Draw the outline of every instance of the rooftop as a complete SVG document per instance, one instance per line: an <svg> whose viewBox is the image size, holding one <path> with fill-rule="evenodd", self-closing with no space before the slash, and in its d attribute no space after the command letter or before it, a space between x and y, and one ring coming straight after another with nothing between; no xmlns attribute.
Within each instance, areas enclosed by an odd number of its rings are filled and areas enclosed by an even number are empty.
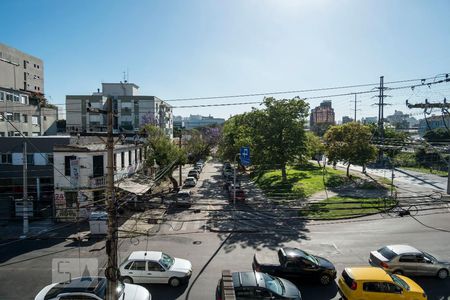
<svg viewBox="0 0 450 300"><path fill-rule="evenodd" d="M131 253L128 259L131 260L149 260L156 261L160 259L162 255L162 252L158 251L135 251Z"/></svg>
<svg viewBox="0 0 450 300"><path fill-rule="evenodd" d="M412 246L406 245L390 245L386 247L398 255L408 253L420 253L422 252Z"/></svg>
<svg viewBox="0 0 450 300"><path fill-rule="evenodd" d="M392 281L391 277L382 269L377 267L352 267L350 268L345 268L346 273L353 279L356 280L371 280L388 281Z"/></svg>

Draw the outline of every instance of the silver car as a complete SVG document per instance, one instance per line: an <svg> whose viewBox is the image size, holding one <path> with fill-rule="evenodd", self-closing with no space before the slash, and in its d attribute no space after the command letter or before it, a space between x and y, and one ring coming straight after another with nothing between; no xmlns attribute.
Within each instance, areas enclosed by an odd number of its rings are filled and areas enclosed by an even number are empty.
<svg viewBox="0 0 450 300"><path fill-rule="evenodd" d="M370 254L369 263L374 266L379 267L396 274L418 276L436 276L443 280L448 277L450 273L450 263L439 259L432 255L408 245L390 245L381 248L376 251L372 251Z"/></svg>

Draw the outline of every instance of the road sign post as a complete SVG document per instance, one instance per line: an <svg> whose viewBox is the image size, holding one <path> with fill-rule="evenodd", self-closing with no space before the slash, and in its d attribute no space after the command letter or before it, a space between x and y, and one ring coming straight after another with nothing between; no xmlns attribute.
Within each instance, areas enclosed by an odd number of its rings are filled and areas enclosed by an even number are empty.
<svg viewBox="0 0 450 300"><path fill-rule="evenodd" d="M250 165L251 161L250 160L250 148L247 146L240 148L240 160L242 165L246 166Z"/></svg>

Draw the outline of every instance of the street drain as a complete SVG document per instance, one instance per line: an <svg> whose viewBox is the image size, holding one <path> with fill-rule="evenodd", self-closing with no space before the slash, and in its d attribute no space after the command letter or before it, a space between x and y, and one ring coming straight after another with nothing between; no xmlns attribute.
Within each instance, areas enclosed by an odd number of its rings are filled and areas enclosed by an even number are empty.
<svg viewBox="0 0 450 300"><path fill-rule="evenodd" d="M195 245L199 245L203 242L199 241L194 241L193 244Z"/></svg>

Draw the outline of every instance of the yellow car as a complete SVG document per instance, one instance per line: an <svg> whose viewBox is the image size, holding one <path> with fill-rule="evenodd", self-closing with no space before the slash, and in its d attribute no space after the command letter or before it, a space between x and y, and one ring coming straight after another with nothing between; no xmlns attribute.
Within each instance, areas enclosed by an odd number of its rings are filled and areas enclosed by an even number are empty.
<svg viewBox="0 0 450 300"><path fill-rule="evenodd" d="M355 267L351 268L345 268L338 281L338 288L342 299L349 300L391 300L401 299L410 300L420 300L427 299L426 294L420 286L412 280L407 277L388 273L383 269L375 267Z"/></svg>

